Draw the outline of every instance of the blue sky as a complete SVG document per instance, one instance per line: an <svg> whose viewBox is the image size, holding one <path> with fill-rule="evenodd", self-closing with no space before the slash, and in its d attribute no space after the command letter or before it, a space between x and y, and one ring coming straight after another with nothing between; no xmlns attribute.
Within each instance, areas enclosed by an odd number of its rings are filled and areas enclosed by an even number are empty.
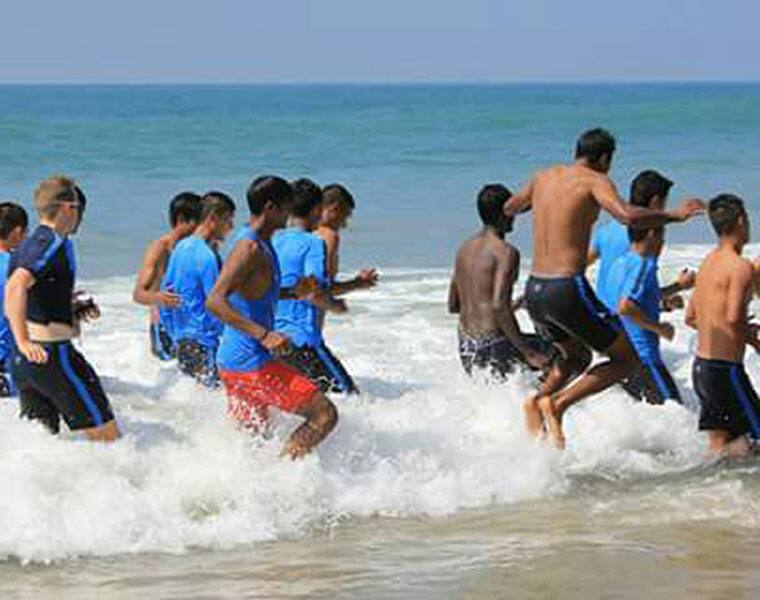
<svg viewBox="0 0 760 600"><path fill-rule="evenodd" d="M692 79L760 80L760 3L747 0L501 0L3 0L0 21L0 82L235 82L631 80Z"/></svg>

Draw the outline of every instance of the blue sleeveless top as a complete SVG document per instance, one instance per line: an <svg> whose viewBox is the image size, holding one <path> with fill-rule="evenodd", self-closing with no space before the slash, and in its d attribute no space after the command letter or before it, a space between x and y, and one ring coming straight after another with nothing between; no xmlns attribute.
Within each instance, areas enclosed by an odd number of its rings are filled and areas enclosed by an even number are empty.
<svg viewBox="0 0 760 600"><path fill-rule="evenodd" d="M247 224L235 235L232 248L241 240L253 240L258 242L260 247L268 256L272 269L272 283L262 298L250 301L237 292L230 294L227 299L231 307L247 319L270 330L274 328L274 318L277 301L280 293L280 272L276 255L270 241L262 240ZM259 340L225 323L217 355L217 363L220 369L239 372L256 370L273 358Z"/></svg>

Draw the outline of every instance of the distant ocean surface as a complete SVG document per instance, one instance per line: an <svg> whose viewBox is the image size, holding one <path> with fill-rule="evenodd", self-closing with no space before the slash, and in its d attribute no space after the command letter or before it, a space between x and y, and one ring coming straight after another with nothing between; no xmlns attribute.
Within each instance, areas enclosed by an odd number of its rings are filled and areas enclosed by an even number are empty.
<svg viewBox="0 0 760 600"><path fill-rule="evenodd" d="M756 218L760 185L760 85L554 86L0 87L0 196L30 202L35 182L56 171L71 173L91 198L79 250L85 286L103 308L101 321L87 326L78 344L99 372L125 437L107 449L64 433L57 438L18 418L17 399L0 399L0 598L291 598L638 598L676 600L756 597L760 588L760 459L733 464L707 459L705 437L697 431L697 403L690 376L696 337L677 312L665 317L677 327L674 341L663 345L664 358L682 392L686 406L635 404L617 387L571 409L565 417L569 448L563 453L527 438L520 404L536 383L527 373L498 386L464 376L457 356L457 320L444 309L450 265L457 243L478 227L473 196L484 182L502 181L515 188L540 166L569 159L579 131L600 124L616 133L620 147L612 175L623 189L639 169L657 167L676 182L673 196L733 190L746 197ZM180 189L221 189L236 197L245 220L244 191L252 177L265 172L347 183L359 204L343 247L343 264L350 268L368 264L382 268L380 286L348 297L350 312L327 320L326 338L363 390L361 396L333 396L341 417L334 432L309 458L294 464L278 457L283 440L299 419L276 413L273 439L249 438L227 419L223 392L201 390L171 364L157 362L148 354L147 311L131 302L133 276L147 241L165 231L167 200ZM670 244L660 262L663 284L684 266L697 267L713 237L705 220L669 228ZM515 234L524 255L530 254L530 217L524 217ZM760 385L760 360L748 352L747 372ZM530 270L525 259L518 288Z"/></svg>
<svg viewBox="0 0 760 600"><path fill-rule="evenodd" d="M619 146L611 174L624 193L638 170L656 167L676 182L672 195L694 194L706 197L726 189L744 195L756 211L760 177L760 85L756 84L612 85L415 85L221 86L0 86L0 198L16 198L29 207L35 183L51 173L66 172L79 180L92 202L79 246L83 271L90 276L126 274L135 270L146 242L166 229L166 205L176 191L221 189L234 197L240 208L238 222L248 216L243 192L255 175L273 171L289 178L308 176L321 183L343 181L354 193L359 205L348 237L351 250L346 256L348 266L368 263L385 267L448 266L456 243L478 225L473 198L483 182L501 181L516 189L536 168L571 158L574 142L581 130L600 124L616 134ZM670 229L671 242L697 242L713 239L704 222ZM517 227L516 240L524 245L531 230L527 219Z"/></svg>

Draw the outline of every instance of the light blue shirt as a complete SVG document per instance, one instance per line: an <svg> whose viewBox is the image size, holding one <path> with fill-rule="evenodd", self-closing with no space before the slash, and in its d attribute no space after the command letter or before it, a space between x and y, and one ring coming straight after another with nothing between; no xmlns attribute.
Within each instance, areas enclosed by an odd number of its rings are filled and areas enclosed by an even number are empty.
<svg viewBox="0 0 760 600"><path fill-rule="evenodd" d="M615 291L611 289L608 281L611 268L618 258L628 252L630 245L627 228L616 221L611 221L595 229L591 242L591 248L599 257L599 265L596 283L596 295L612 312L617 312L615 300Z"/></svg>

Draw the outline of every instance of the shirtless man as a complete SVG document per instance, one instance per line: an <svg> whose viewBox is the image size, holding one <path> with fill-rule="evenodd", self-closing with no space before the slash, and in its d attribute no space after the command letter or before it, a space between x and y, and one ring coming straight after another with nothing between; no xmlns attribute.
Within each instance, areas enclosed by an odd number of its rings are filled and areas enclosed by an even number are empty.
<svg viewBox="0 0 760 600"><path fill-rule="evenodd" d="M743 366L745 346L749 345L760 351L759 326L750 322L748 308L753 292L753 264L741 256L743 248L749 241L749 220L742 200L732 194L722 194L710 200L708 212L710 220L718 236L718 246L706 256L697 275L696 286L687 309L686 323L698 330L698 353L693 366L693 386L700 400L699 430L707 431L711 450L729 456L744 456L752 449L747 434L755 440L760 439L760 403Z"/></svg>
<svg viewBox="0 0 760 600"><path fill-rule="evenodd" d="M502 208L512 194L503 184L488 184L481 189L477 198L478 211L484 226L476 236L464 242L459 248L449 289L448 308L450 313L459 315L459 353L463 367L469 375L474 368L489 370L491 375L504 379L519 363L536 370L546 366L548 345L542 347L540 337L521 333L512 308L512 289L519 275L520 256L518 250L504 240L505 234L512 230L513 218L504 216Z"/></svg>
<svg viewBox="0 0 760 600"><path fill-rule="evenodd" d="M532 272L526 291L526 304L540 334L553 341L564 358L555 362L537 394L527 400L524 406L529 431L538 436L545 426L556 446L565 447L561 422L564 412L579 400L602 391L632 372L638 361L626 337L604 305L598 300L584 275L592 227L602 209L627 226L651 228L673 222L681 222L704 211L704 203L695 199L685 200L672 212L630 205L624 201L607 175L615 148L615 141L611 134L601 128L584 132L577 142L574 164L554 166L536 173L527 186L512 197L503 208L508 217L533 208L533 234L534 246ZM590 360L589 347L606 355L608 360L589 369L576 382L566 386L571 375Z"/></svg>
<svg viewBox="0 0 760 600"><path fill-rule="evenodd" d="M171 253L177 243L192 234L199 222L201 211L201 196L191 192L182 192L172 199L169 210L170 231L158 239L150 243L146 251L141 269L138 273L133 292L133 302L150 307L150 346L152 354L161 360L170 360L176 353L175 342L171 334L166 309L179 307L180 298L174 291L161 290L160 285Z"/></svg>
<svg viewBox="0 0 760 600"><path fill-rule="evenodd" d="M319 224L314 232L325 241L328 278L331 282L331 293L337 296L357 290L373 287L376 283L378 278L375 269L363 269L352 279L341 282L336 281L339 271L340 230L345 228L355 209L355 201L352 195L343 185L334 183L323 187L323 207Z"/></svg>
<svg viewBox="0 0 760 600"><path fill-rule="evenodd" d="M286 336L274 331L274 314L278 297L282 297L280 274L277 258L270 240L273 233L285 225L293 199L293 190L288 182L277 176L263 176L254 180L246 193L251 216L248 224L235 235L235 244L206 302L206 307L224 323L217 359L221 378L228 394L228 413L242 425L256 429L259 420L266 419L270 406L301 416L306 420L289 436L282 453L295 459L305 456L330 433L337 421L337 410L315 384L300 372L276 358L276 354L288 349L290 342ZM294 297L302 297L295 285Z"/></svg>

